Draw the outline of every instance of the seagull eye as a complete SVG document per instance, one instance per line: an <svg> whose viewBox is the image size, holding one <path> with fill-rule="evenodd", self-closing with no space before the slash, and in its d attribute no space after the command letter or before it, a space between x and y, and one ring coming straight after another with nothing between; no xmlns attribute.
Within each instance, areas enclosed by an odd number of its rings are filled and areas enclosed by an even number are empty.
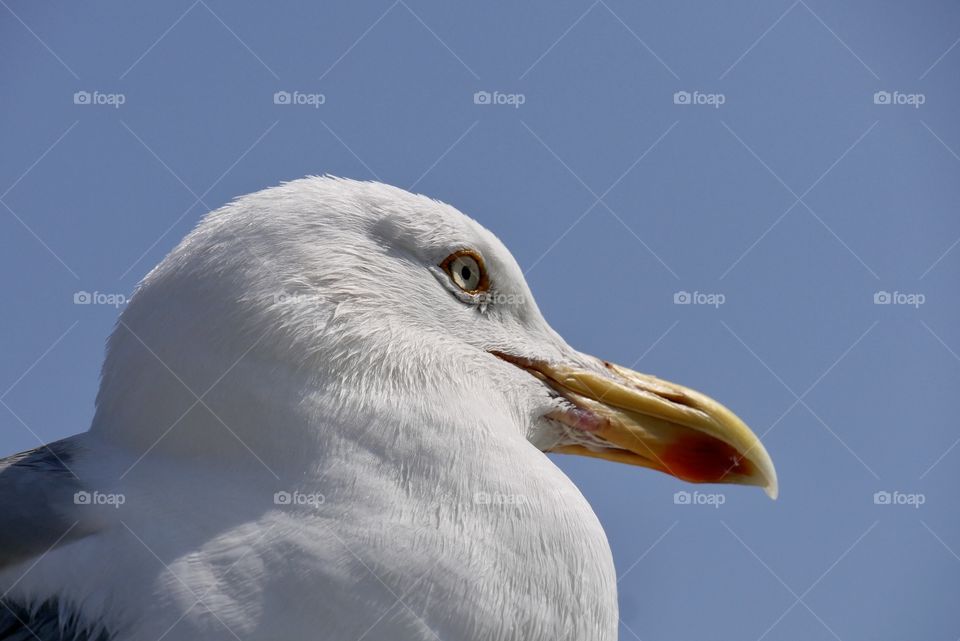
<svg viewBox="0 0 960 641"><path fill-rule="evenodd" d="M489 280L486 273L482 257L477 253L471 250L461 250L447 257L440 266L457 286L464 291L472 294L486 291L489 287Z"/></svg>

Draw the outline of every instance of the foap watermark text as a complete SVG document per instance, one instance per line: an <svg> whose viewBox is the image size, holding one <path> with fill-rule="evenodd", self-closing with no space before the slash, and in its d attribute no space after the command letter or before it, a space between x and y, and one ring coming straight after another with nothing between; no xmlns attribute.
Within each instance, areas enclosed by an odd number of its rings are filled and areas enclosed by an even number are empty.
<svg viewBox="0 0 960 641"><path fill-rule="evenodd" d="M296 91L291 92L287 91L278 91L273 94L273 104L278 105L307 106L317 109L322 105L326 103L326 96L322 93L311 93Z"/></svg>
<svg viewBox="0 0 960 641"><path fill-rule="evenodd" d="M292 492L282 491L274 493L274 504L280 506L300 506L321 507L325 502L325 495L317 492L311 493L301 492L297 490Z"/></svg>
<svg viewBox="0 0 960 641"><path fill-rule="evenodd" d="M526 496L519 494L511 494L496 492L478 492L474 494L473 501L475 504L482 505L507 506L517 506L522 505L528 502Z"/></svg>
<svg viewBox="0 0 960 641"><path fill-rule="evenodd" d="M924 493L906 493L898 491L878 491L873 494L873 504L879 505L909 506L918 509L927 501Z"/></svg>
<svg viewBox="0 0 960 641"><path fill-rule="evenodd" d="M727 102L724 93L708 93L697 91L690 92L686 91L678 91L673 94L673 103L677 105L694 105L709 106L718 108Z"/></svg>
<svg viewBox="0 0 960 641"><path fill-rule="evenodd" d="M908 293L896 291L892 292L884 291L876 291L873 296L873 301L875 305L903 305L918 308L925 303L926 299L924 294L920 293Z"/></svg>
<svg viewBox="0 0 960 641"><path fill-rule="evenodd" d="M681 490L674 493L673 498L674 505L690 505L709 506L717 509L726 502L726 498L724 494L720 493L709 493L697 491L690 492L690 491Z"/></svg>
<svg viewBox="0 0 960 641"><path fill-rule="evenodd" d="M127 297L121 293L105 293L96 291L92 292L82 290L73 293L73 303L77 305L109 305L118 308L128 302Z"/></svg>
<svg viewBox="0 0 960 641"><path fill-rule="evenodd" d="M519 93L505 93L497 91L490 92L481 90L473 93L473 101L475 105L492 105L509 106L518 108L526 102L525 94Z"/></svg>
<svg viewBox="0 0 960 641"><path fill-rule="evenodd" d="M108 106L118 108L126 103L126 96L122 93L105 93L98 91L88 91L82 90L73 93L73 104L79 105Z"/></svg>
<svg viewBox="0 0 960 641"><path fill-rule="evenodd" d="M79 491L74 494L74 504L82 506L110 506L118 509L127 502L124 494L116 493L102 493L98 491L88 492L90 491Z"/></svg>
<svg viewBox="0 0 960 641"><path fill-rule="evenodd" d="M711 293L695 291L691 292L682 290L673 293L673 302L677 305L702 305L711 306L718 308L725 303L726 299L725 295L721 293Z"/></svg>
<svg viewBox="0 0 960 641"><path fill-rule="evenodd" d="M306 307L318 307L323 305L327 302L327 298L323 294L308 292L284 291L279 291L271 294L269 298L270 302L276 305Z"/></svg>
<svg viewBox="0 0 960 641"><path fill-rule="evenodd" d="M888 91L878 91L873 94L873 102L877 105L897 105L910 106L917 109L927 101L924 93L905 93L897 91L890 92Z"/></svg>

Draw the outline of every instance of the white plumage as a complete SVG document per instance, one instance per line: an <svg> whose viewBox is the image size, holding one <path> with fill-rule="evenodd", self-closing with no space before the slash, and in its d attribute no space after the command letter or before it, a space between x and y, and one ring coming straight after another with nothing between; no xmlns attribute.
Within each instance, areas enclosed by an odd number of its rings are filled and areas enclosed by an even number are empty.
<svg viewBox="0 0 960 641"><path fill-rule="evenodd" d="M207 641L224 640L462 640L615 639L618 619L614 566L604 531L581 493L542 451L574 451L656 467L690 480L728 480L776 487L775 475L763 448L730 427L729 439L706 423L732 420L697 395L679 401L650 380L624 378L602 362L571 349L544 321L512 256L492 234L450 206L385 185L329 178L307 178L247 196L211 214L141 283L111 337L91 431L0 464L0 595L22 626L62 630L40 638ZM667 418L710 443L727 443L745 462L718 479L699 478L664 440L655 421L643 428L644 450L615 442L602 396L561 380L546 363L565 363L587 377L607 377L614 395L629 387L639 403L674 403ZM466 249L479 255L491 289L465 293L443 268L445 258ZM0 640L19 638L10 614L0 621Z"/></svg>

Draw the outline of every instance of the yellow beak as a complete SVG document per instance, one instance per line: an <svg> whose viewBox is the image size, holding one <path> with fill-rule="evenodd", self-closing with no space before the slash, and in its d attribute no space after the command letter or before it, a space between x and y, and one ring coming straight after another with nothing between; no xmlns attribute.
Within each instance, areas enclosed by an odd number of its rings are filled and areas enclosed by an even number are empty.
<svg viewBox="0 0 960 641"><path fill-rule="evenodd" d="M771 459L760 440L734 413L710 397L691 389L605 362L605 371L601 372L560 364L537 361L496 353L498 357L522 368L541 379L577 408L552 413L549 417L565 425L572 439L549 450L560 453L583 455L651 468L693 483L730 483L761 486L773 500L778 496L777 474Z"/></svg>

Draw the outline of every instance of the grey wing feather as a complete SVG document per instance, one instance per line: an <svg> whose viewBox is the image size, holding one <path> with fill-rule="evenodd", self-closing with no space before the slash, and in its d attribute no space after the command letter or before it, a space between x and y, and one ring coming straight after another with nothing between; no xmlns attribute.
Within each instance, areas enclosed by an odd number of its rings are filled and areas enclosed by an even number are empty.
<svg viewBox="0 0 960 641"><path fill-rule="evenodd" d="M74 438L69 438L0 460L0 570L10 565L44 553L52 548L88 535L94 531L89 524L75 518L77 494L85 491L83 485L70 469L70 463L79 453L79 447Z"/></svg>

